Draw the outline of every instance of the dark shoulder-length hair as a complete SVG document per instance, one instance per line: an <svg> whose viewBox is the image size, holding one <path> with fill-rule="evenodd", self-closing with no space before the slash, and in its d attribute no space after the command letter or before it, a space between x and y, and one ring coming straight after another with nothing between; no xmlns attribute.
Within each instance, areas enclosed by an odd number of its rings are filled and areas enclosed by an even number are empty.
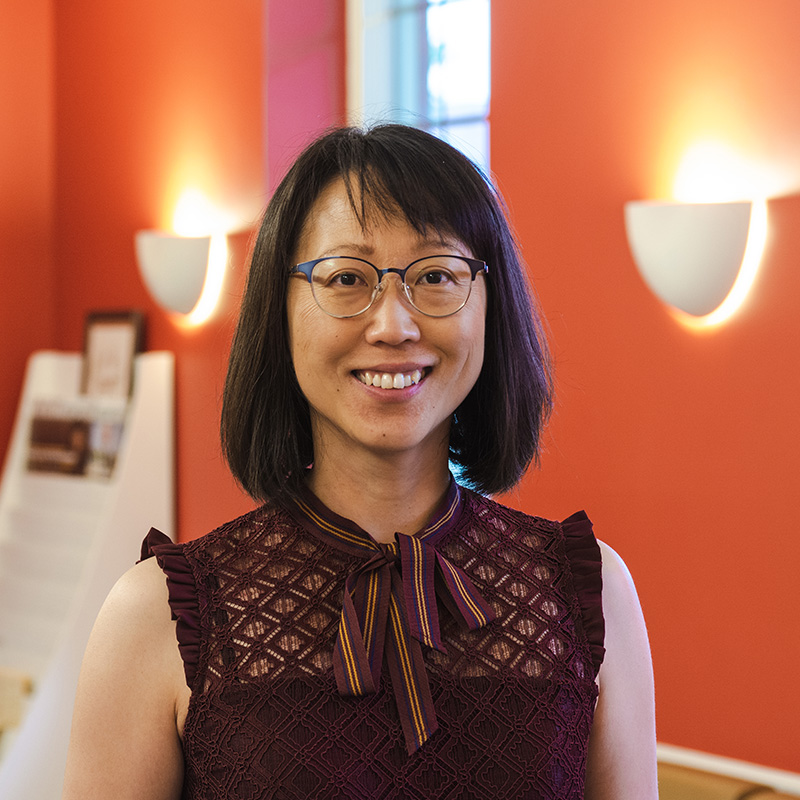
<svg viewBox="0 0 800 800"><path fill-rule="evenodd" d="M317 197L337 177L345 182L353 211L364 226L371 214L402 215L423 236L428 229L453 235L489 265L484 365L475 386L455 412L450 435L450 459L460 467L460 481L486 494L503 492L515 485L538 454L540 432L551 407L552 389L549 359L541 323L502 201L492 184L468 158L436 137L414 128L391 124L368 129L344 128L331 130L305 149L290 169L268 204L252 254L248 279L232 347L223 398L221 433L224 452L235 478L258 501L296 495L305 470L314 459L309 408L296 379L290 354L286 308L288 281L301 230Z"/></svg>

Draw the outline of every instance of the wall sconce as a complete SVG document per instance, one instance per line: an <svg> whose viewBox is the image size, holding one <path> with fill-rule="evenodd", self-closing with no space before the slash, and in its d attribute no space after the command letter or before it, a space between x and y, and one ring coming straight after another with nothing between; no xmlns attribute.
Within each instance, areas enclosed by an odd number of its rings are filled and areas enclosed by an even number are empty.
<svg viewBox="0 0 800 800"><path fill-rule="evenodd" d="M680 321L692 327L707 327L719 324L733 314L743 301L755 278L766 241L767 223L766 200L748 202L698 203L664 202L628 202L625 207L625 221L628 240L634 259L645 282L658 298L667 304Z"/></svg>
<svg viewBox="0 0 800 800"><path fill-rule="evenodd" d="M207 275L211 236L184 237L159 231L146 230L137 232L135 236L135 248L140 272L146 286L155 300L165 309L175 313L188 314L197 305Z"/></svg>
<svg viewBox="0 0 800 800"><path fill-rule="evenodd" d="M172 223L173 233L156 230L139 231L135 235L135 247L140 273L151 295L162 307L176 315L174 321L182 327L196 327L209 319L216 309L224 283L228 260L227 231L231 230L231 220L211 204L205 194L195 188L190 187L183 190L176 203Z"/></svg>
<svg viewBox="0 0 800 800"><path fill-rule="evenodd" d="M191 327L200 324L211 316L216 306L224 278L227 256L226 236L222 235L185 237L160 231L145 230L135 233L135 247L140 273L151 295L166 310L184 316L183 321Z"/></svg>

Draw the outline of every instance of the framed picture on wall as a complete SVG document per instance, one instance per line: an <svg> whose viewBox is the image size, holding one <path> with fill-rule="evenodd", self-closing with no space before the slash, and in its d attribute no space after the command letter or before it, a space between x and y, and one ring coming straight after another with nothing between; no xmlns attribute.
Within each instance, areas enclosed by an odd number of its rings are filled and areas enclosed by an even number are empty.
<svg viewBox="0 0 800 800"><path fill-rule="evenodd" d="M143 314L137 311L98 311L87 314L84 335L84 352L81 391L86 395L100 397L128 397L132 389L134 356L143 348Z"/></svg>

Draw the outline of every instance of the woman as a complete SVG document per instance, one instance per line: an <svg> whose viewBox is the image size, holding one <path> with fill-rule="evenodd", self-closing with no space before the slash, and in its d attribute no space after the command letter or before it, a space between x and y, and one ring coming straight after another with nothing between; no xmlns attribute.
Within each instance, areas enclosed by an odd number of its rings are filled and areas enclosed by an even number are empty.
<svg viewBox="0 0 800 800"><path fill-rule="evenodd" d="M499 197L470 161L440 140L411 128L389 125L363 132L347 128L327 134L302 153L270 201L254 251L225 389L221 436L233 474L263 507L189 544L175 545L151 531L140 563L119 581L102 610L87 649L77 697L65 793L66 798L581 798L656 798L652 676L646 633L633 584L620 558L596 541L582 512L558 524L502 507L483 496L512 488L534 457L551 398L548 361L519 258ZM463 489L452 480L449 462L459 471Z"/></svg>

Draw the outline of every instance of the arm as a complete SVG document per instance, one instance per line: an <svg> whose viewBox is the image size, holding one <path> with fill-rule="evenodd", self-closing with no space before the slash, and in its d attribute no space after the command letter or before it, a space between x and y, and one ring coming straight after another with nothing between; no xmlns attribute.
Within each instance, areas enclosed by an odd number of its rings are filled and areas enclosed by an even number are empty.
<svg viewBox="0 0 800 800"><path fill-rule="evenodd" d="M585 797L589 800L655 800L658 796L656 769L656 746L653 676L647 632L633 581L622 559L608 546L600 542L602 556L603 602L606 653L599 675L599 697L589 743Z"/></svg>
<svg viewBox="0 0 800 800"><path fill-rule="evenodd" d="M79 678L65 778L63 800L174 800L180 797L183 778L182 754L179 733L179 711L188 692L169 608L164 575L153 557L128 571L112 589L99 614L88 643Z"/></svg>

